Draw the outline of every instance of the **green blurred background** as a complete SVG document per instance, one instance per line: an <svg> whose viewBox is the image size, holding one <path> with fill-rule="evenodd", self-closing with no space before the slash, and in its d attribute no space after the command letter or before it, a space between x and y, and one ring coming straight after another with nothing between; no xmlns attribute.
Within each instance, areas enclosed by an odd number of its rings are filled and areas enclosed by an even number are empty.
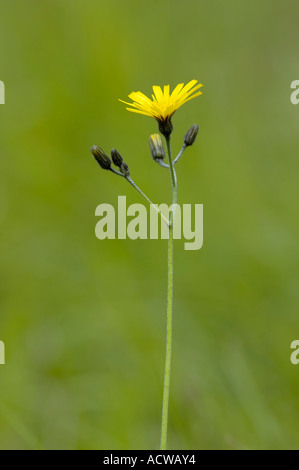
<svg viewBox="0 0 299 470"><path fill-rule="evenodd" d="M6 365L0 366L0 449L146 449L159 447L166 318L166 240L97 240L94 233L96 205L105 202L116 205L118 194L126 195L128 204L142 201L128 184L97 166L88 150L95 143L108 151L114 146L125 156L135 180L157 203L170 201L170 177L149 157L148 136L158 130L154 119L129 113L117 98L125 99L133 89L150 94L152 85L185 83L195 78L204 84L203 95L182 107L174 116L173 150L178 150L187 127L198 122L201 131L196 142L177 167L180 203L204 203L204 245L200 251L185 251L181 240L175 247L175 292L173 361L169 429L169 449L298 449L299 367L290 363L290 342L298 338L298 237L299 107L290 103L290 83L299 78L298 3L290 0L215 1L167 0L109 0L0 0L0 78L6 85L6 104L0 107L0 146L1 292L0 338L6 345Z"/></svg>

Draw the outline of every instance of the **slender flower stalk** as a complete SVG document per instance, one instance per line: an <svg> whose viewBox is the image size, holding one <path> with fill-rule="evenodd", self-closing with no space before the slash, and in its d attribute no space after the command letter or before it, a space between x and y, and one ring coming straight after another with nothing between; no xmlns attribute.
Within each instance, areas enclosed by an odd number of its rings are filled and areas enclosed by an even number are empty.
<svg viewBox="0 0 299 470"><path fill-rule="evenodd" d="M170 387L171 362L172 350L172 329L173 307L173 240L174 222L175 214L174 209L177 202L177 179L172 159L171 153L170 136L166 137L166 142L170 169L172 190L172 209L170 219L168 246L168 272L167 295L167 320L166 343L165 368L164 375L163 397L162 408L161 439L160 446L161 450L166 450L167 446L168 415Z"/></svg>

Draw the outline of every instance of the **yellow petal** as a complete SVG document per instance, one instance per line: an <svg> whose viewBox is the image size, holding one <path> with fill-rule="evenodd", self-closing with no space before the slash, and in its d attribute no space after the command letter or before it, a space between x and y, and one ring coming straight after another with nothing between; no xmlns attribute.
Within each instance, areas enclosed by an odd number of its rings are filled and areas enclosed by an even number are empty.
<svg viewBox="0 0 299 470"><path fill-rule="evenodd" d="M197 80L192 80L187 84L186 84L184 88L181 90L180 94L186 93L188 91L199 81Z"/></svg>
<svg viewBox="0 0 299 470"><path fill-rule="evenodd" d="M163 95L162 90L160 86L153 86L153 90L156 97L157 102L158 101L161 101L163 99Z"/></svg>

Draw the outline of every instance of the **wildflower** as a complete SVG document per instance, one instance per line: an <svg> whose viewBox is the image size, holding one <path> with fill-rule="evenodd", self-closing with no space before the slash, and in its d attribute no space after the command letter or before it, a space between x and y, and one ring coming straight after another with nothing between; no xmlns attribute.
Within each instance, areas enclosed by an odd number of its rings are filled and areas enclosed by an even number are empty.
<svg viewBox="0 0 299 470"><path fill-rule="evenodd" d="M129 111L153 117L158 121L160 131L166 138L171 134L173 127L171 122L171 118L175 111L185 103L190 100L202 94L202 91L196 91L204 85L200 84L196 84L198 80L191 80L185 87L183 83L177 85L170 95L169 85L165 85L163 92L160 86L153 86L153 91L152 100L141 92L132 92L129 96L133 103L128 103L120 99L120 101L131 107L125 108Z"/></svg>

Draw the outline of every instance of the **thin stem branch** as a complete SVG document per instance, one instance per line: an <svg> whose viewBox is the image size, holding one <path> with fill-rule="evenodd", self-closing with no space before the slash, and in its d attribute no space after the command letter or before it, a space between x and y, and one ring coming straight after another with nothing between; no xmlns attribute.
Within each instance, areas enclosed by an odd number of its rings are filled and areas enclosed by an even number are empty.
<svg viewBox="0 0 299 470"><path fill-rule="evenodd" d="M117 176L125 177L125 175L111 167L110 166L110 171L113 173L119 175Z"/></svg>
<svg viewBox="0 0 299 470"><path fill-rule="evenodd" d="M180 151L177 156L173 162L173 165L176 165L178 161L179 161L183 154L183 153L187 147L185 143L184 143Z"/></svg>
<svg viewBox="0 0 299 470"><path fill-rule="evenodd" d="M160 166L164 168L168 168L169 170L169 165L165 163L160 159L157 159L156 161Z"/></svg>
<svg viewBox="0 0 299 470"><path fill-rule="evenodd" d="M173 166L175 166L181 158L184 152L187 147L185 143L184 143L181 149L176 157L173 161ZM170 169L170 165L165 163L160 159L155 160L164 168L166 168Z"/></svg>
<svg viewBox="0 0 299 470"><path fill-rule="evenodd" d="M159 209L143 192L135 183L131 178L130 176L125 176L126 179L129 183L140 195L146 199L149 203L159 214L163 222L169 227L170 223L170 222L162 213Z"/></svg>
<svg viewBox="0 0 299 470"><path fill-rule="evenodd" d="M163 397L162 410L161 437L161 442L160 446L161 450L166 450L167 444L168 418L170 384L171 363L172 347L172 322L173 300L173 241L174 219L174 208L173 206L170 218L168 248L168 282L167 305L167 320L166 343L165 370L164 375ZM166 139L172 187L172 204L176 204L177 200L177 179L172 160L171 153L170 139L169 135Z"/></svg>

